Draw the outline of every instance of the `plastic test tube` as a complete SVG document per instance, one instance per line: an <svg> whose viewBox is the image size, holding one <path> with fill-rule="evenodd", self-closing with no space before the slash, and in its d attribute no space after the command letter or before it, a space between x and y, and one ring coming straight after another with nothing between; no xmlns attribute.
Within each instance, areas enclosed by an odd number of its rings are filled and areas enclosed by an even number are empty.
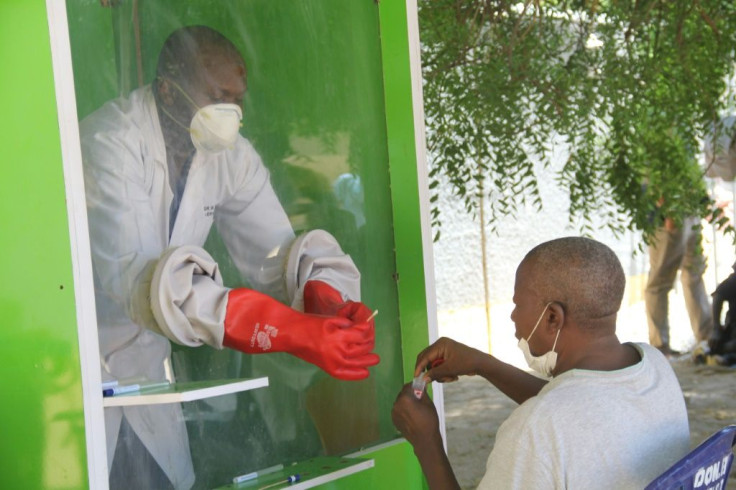
<svg viewBox="0 0 736 490"><path fill-rule="evenodd" d="M426 386L426 381L424 377L424 373L422 373L413 379L412 383L412 387L414 394L417 399L421 399L421 398ZM444 358L438 358L431 362L431 364L427 366L427 370L434 367L438 366L444 362Z"/></svg>
<svg viewBox="0 0 736 490"><path fill-rule="evenodd" d="M424 373L423 373L413 379L412 383L412 387L414 394L417 399L421 399L423 393L426 386L426 382L424 377Z"/></svg>

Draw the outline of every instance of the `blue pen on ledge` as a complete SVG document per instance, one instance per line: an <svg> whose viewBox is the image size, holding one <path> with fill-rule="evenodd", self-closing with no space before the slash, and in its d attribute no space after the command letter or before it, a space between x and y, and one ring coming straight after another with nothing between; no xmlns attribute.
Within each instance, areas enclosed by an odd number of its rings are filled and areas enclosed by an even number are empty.
<svg viewBox="0 0 736 490"><path fill-rule="evenodd" d="M146 390L167 387L171 385L169 381L160 382L143 384L119 385L103 389L103 397L107 397Z"/></svg>
<svg viewBox="0 0 736 490"><path fill-rule="evenodd" d="M290 476L283 480L278 481L274 483L261 487L257 490L263 490L285 484L289 484L297 482L301 480L300 474L295 474Z"/></svg>

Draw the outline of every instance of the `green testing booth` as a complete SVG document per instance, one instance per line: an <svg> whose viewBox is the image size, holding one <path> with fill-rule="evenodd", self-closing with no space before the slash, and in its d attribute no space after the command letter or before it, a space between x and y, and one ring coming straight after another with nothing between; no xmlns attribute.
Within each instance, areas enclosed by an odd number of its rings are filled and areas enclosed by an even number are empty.
<svg viewBox="0 0 736 490"><path fill-rule="evenodd" d="M426 486L412 450L393 427L390 412L397 393L412 376L416 354L436 337L416 4L415 0L7 0L0 3L1 99L7 115L0 122L6 159L2 166L0 263L6 279L0 287L0 321L6 336L0 346L1 479L3 488L253 488L418 489ZM247 353L222 346L222 338L204 339L208 318L189 322L197 335L177 337L161 321L193 304L193 316L210 309L194 292L200 279L227 290L281 288L284 303L299 309L303 276L321 268L289 270L295 245L273 247L269 240L278 225L283 243L293 244L315 230L323 230L350 265L361 303L376 312L374 350L381 360L356 380L338 379L311 363L285 352ZM169 36L187 26L203 26L228 40L244 69L231 85L210 81L229 65L213 55L199 81L210 93L174 80L179 66L192 65L173 55L160 62ZM197 151L190 152L182 176L171 176L171 161L186 147L158 134L159 126L140 122L164 119L189 131ZM210 167L200 154L221 143L248 154L242 165ZM209 134L195 141L195 119L183 120L178 112L156 112L168 97L186 99ZM187 263L188 283L166 277L172 247L193 254L197 261ZM220 110L239 113L242 123L225 139L222 119L203 110L202 93ZM258 324L251 340L266 350L277 334ZM434 399L442 416L442 392L435 388ZM269 205L258 207L267 188Z"/></svg>

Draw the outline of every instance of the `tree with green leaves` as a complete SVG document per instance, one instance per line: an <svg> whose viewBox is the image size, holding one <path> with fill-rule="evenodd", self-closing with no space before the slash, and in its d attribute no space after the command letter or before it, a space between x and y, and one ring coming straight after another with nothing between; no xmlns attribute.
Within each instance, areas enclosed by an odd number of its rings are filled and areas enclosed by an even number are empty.
<svg viewBox="0 0 736 490"><path fill-rule="evenodd" d="M551 144L564 144L566 161L555 170L556 182L569 194L570 220L589 234L600 221L614 231L639 230L646 240L666 215L681 223L685 217L697 215L723 224L728 220L707 196L700 159L702 143L734 105L734 92L728 81L733 76L736 53L736 1L726 0L418 0L431 185L435 204L439 182L445 178L472 213L481 194L490 201L491 219L513 214L516 208L529 201L542 207L537 181L538 169L552 166ZM442 217L435 205L431 216L438 231Z"/></svg>

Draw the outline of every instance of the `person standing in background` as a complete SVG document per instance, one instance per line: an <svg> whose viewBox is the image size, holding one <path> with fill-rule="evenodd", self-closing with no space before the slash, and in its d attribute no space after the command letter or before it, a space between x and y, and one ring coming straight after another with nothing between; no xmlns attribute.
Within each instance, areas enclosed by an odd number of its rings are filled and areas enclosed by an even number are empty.
<svg viewBox="0 0 736 490"><path fill-rule="evenodd" d="M712 329L713 321L710 302L707 295L703 279L706 263L701 244L701 234L702 226L698 217L687 217L679 227L671 218L665 216L662 226L656 230L648 247L650 267L645 293L646 312L649 332L649 342L667 356L681 354L671 348L670 341L669 304L668 295L674 284L679 270L685 302L696 344L709 338Z"/></svg>

